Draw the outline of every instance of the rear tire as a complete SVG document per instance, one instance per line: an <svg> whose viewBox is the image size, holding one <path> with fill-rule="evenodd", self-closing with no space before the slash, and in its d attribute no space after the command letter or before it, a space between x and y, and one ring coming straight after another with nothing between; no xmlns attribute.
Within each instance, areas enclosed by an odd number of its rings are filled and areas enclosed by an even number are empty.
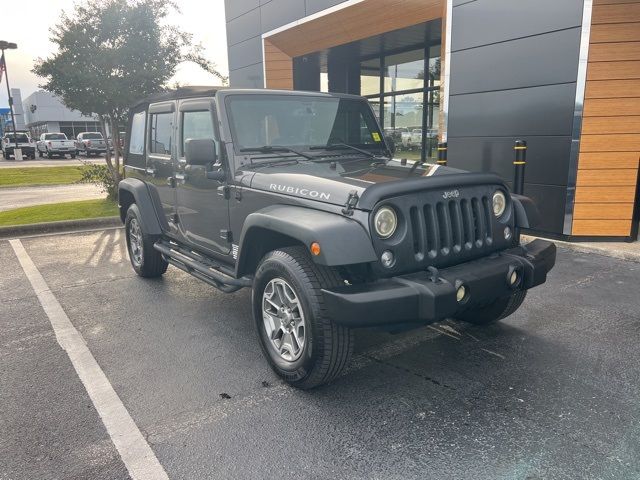
<svg viewBox="0 0 640 480"><path fill-rule="evenodd" d="M253 285L252 298L254 319L263 352L273 370L289 384L300 389L310 389L328 382L339 376L348 363L353 347L353 334L350 329L335 323L328 317L321 289L342 285L342 280L335 269L314 264L305 247L289 247L266 254L257 269Z"/></svg>
<svg viewBox="0 0 640 480"><path fill-rule="evenodd" d="M458 316L458 319L477 325L487 325L501 320L513 314L521 306L525 299L527 294L527 290L522 290L514 293L509 296L500 298L490 304L478 309L470 310Z"/></svg>
<svg viewBox="0 0 640 480"><path fill-rule="evenodd" d="M125 222L125 228L127 248L129 256L133 269L139 276L147 278L153 278L158 277L165 273L168 267L168 263L163 259L161 253L154 249L154 245L160 236L145 233L142 228L141 217L139 210L136 204L132 204L127 211Z"/></svg>

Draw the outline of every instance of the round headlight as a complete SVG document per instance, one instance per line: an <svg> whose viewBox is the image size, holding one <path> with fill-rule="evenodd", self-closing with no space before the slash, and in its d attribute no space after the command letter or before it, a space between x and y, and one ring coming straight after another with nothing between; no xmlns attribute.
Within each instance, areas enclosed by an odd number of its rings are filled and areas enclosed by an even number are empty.
<svg viewBox="0 0 640 480"><path fill-rule="evenodd" d="M503 192L499 190L494 192L492 204L493 204L493 212L496 217L500 217L504 212L506 208L506 198Z"/></svg>
<svg viewBox="0 0 640 480"><path fill-rule="evenodd" d="M397 227L397 216L394 210L390 207L381 207L376 213L374 217L374 227L377 233L381 238L386 239L393 235Z"/></svg>

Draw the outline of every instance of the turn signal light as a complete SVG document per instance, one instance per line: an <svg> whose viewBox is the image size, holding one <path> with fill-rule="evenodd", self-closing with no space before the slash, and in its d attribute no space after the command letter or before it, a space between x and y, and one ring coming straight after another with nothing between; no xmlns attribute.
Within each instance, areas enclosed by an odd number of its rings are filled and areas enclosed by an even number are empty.
<svg viewBox="0 0 640 480"><path fill-rule="evenodd" d="M316 256L320 255L321 251L320 244L317 242L313 242L310 247L310 250L312 255Z"/></svg>

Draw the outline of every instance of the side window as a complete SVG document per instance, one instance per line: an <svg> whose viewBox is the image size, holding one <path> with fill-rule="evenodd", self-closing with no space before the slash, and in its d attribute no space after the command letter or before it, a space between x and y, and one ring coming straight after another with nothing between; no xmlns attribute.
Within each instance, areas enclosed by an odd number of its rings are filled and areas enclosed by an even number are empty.
<svg viewBox="0 0 640 480"><path fill-rule="evenodd" d="M130 154L141 155L144 151L144 142L145 120L145 111L135 113L132 119L130 141L128 150Z"/></svg>
<svg viewBox="0 0 640 480"><path fill-rule="evenodd" d="M185 141L188 139L199 139L208 138L215 139L211 111L186 111L182 113L182 128L181 149L182 155L184 155L185 147Z"/></svg>
<svg viewBox="0 0 640 480"><path fill-rule="evenodd" d="M149 152L155 154L170 155L171 153L173 113L150 114L150 135Z"/></svg>

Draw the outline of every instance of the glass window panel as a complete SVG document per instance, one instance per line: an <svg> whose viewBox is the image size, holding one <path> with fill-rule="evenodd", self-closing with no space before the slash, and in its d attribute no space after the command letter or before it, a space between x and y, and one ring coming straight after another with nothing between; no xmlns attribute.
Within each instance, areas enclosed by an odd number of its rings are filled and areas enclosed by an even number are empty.
<svg viewBox="0 0 640 480"><path fill-rule="evenodd" d="M385 69L384 86L385 92L392 92L415 89L420 89L424 87L424 50L420 49L393 55L385 57Z"/></svg>
<svg viewBox="0 0 640 480"><path fill-rule="evenodd" d="M399 157L411 159L421 159L423 97L423 93L414 93L412 94L402 94L390 96L384 98L384 126L385 134L391 136L395 142Z"/></svg>
<svg viewBox="0 0 640 480"><path fill-rule="evenodd" d="M320 72L320 91L323 92L329 92L328 77L328 73L324 72Z"/></svg>
<svg viewBox="0 0 640 480"><path fill-rule="evenodd" d="M376 58L361 62L361 75L360 79L361 87L361 95L371 95L380 93L380 62L379 58Z"/></svg>
<svg viewBox="0 0 640 480"><path fill-rule="evenodd" d="M171 155L171 137L172 129L173 113L162 113L160 114L152 114L150 117L150 140L149 151L156 154Z"/></svg>
<svg viewBox="0 0 640 480"><path fill-rule="evenodd" d="M439 87L441 82L440 83L441 69L441 60L440 56L441 50L440 45L435 45L430 48L429 69L429 78L428 87Z"/></svg>
<svg viewBox="0 0 640 480"><path fill-rule="evenodd" d="M139 112L134 115L132 120L130 142L129 149L129 153L134 154L143 154L144 148L145 115L145 112Z"/></svg>
<svg viewBox="0 0 640 480"><path fill-rule="evenodd" d="M186 139L214 139L214 133L212 117L210 111L188 111L183 113L182 140L181 151L184 152L184 147Z"/></svg>
<svg viewBox="0 0 640 480"><path fill-rule="evenodd" d="M235 143L238 148L248 148L272 145L299 147L344 143L367 147L382 147L381 137L370 109L366 102L341 98L267 95L255 96L234 95L229 97L228 104Z"/></svg>

